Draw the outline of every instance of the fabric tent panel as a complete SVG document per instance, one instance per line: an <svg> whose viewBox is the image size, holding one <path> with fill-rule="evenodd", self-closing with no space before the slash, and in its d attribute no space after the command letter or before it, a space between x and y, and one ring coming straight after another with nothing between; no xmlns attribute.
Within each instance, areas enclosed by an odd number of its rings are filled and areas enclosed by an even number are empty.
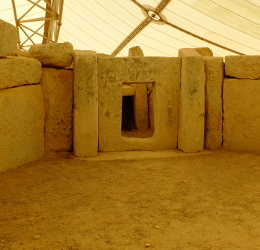
<svg viewBox="0 0 260 250"><path fill-rule="evenodd" d="M210 17L226 25L238 30L239 31L247 34L254 37L259 38L260 36L260 32L259 25L251 21L246 18L242 17L231 11L221 6L216 4L213 2L209 2L209 4L205 5L205 1L203 0L197 0L196 4L190 4L194 1L188 0L182 0L181 2L186 4L200 12L206 15L210 15Z"/></svg>

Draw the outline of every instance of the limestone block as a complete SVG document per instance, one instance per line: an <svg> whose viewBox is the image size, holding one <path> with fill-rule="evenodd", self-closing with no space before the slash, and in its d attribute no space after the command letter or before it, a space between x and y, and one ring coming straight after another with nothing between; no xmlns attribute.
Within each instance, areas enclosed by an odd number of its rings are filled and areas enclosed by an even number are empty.
<svg viewBox="0 0 260 250"><path fill-rule="evenodd" d="M181 62L180 58L144 57L115 57L113 58L98 58L99 113L99 151L106 151L142 150L170 149L177 147L178 113L178 109L180 85L180 70ZM150 83L153 87L154 121L154 133L152 137L148 138L131 138L121 136L122 102L122 97L121 92L123 83L135 84L145 84Z"/></svg>
<svg viewBox="0 0 260 250"><path fill-rule="evenodd" d="M237 56L226 56L225 59L225 75L228 76L238 78L259 79L260 77L260 56L258 55L241 55Z"/></svg>
<svg viewBox="0 0 260 250"><path fill-rule="evenodd" d="M144 56L142 49L138 46L134 46L136 47L131 47L129 50L129 54L128 55L129 57L134 56Z"/></svg>
<svg viewBox="0 0 260 250"><path fill-rule="evenodd" d="M18 36L16 27L0 19L0 57L3 57L12 55L16 55L18 51L18 47L17 44L18 40Z"/></svg>
<svg viewBox="0 0 260 250"><path fill-rule="evenodd" d="M90 55L84 55L76 53L74 59L74 127L74 136L73 138L74 152L76 156L89 157L97 155L98 149L98 95L97 72L97 59L96 54Z"/></svg>
<svg viewBox="0 0 260 250"><path fill-rule="evenodd" d="M39 85L32 85L0 90L0 171L15 167L34 160L43 155L44 153L44 110L43 95L41 86Z"/></svg>
<svg viewBox="0 0 260 250"><path fill-rule="evenodd" d="M260 80L238 79L225 79L224 82L224 118L223 147L230 149L246 151L254 151L260 152L260 84Z"/></svg>
<svg viewBox="0 0 260 250"><path fill-rule="evenodd" d="M133 87L129 85L123 85L122 88L122 96L134 96L136 92L134 87Z"/></svg>
<svg viewBox="0 0 260 250"><path fill-rule="evenodd" d="M40 44L31 46L31 47L28 52L28 57L30 57L34 58L38 60L42 63L43 66L55 67L59 68L68 67L72 64L73 60L74 53L72 44L66 42L64 43L60 43Z"/></svg>
<svg viewBox="0 0 260 250"><path fill-rule="evenodd" d="M197 49L191 48L181 48L183 49L179 49L178 53L178 57L189 56L201 56L199 52L197 51L195 50Z"/></svg>
<svg viewBox="0 0 260 250"><path fill-rule="evenodd" d="M222 147L222 118L223 114L222 109L222 96L223 76L223 72L224 68L223 63L223 59L220 57L204 57L206 77L205 102L206 106L205 107L205 147L209 149L214 149Z"/></svg>
<svg viewBox="0 0 260 250"><path fill-rule="evenodd" d="M73 71L66 69L60 69L50 68L44 67L41 80L43 90L45 107L45 146L46 150L64 151L68 151L72 150L72 118L73 96Z"/></svg>
<svg viewBox="0 0 260 250"><path fill-rule="evenodd" d="M30 84L35 84L40 82L40 80L42 72L42 68L41 63L40 63L36 60L31 58L9 57L5 59L0 59L0 89L1 89Z"/></svg>
<svg viewBox="0 0 260 250"><path fill-rule="evenodd" d="M205 82L204 61L202 56L192 55L189 50L189 53L182 53L181 85L180 102L179 120L178 143L178 147L185 152L198 152L203 150L204 142L204 125L205 103Z"/></svg>
<svg viewBox="0 0 260 250"><path fill-rule="evenodd" d="M149 118L148 111L148 101L147 88L146 83L142 84L131 84L131 86L133 86L135 90L134 103L134 113L136 125L137 130L138 129L144 129L148 128L149 123L148 118Z"/></svg>
<svg viewBox="0 0 260 250"><path fill-rule="evenodd" d="M211 51L212 50L206 47L202 47L200 48L195 48L195 52L196 50L200 55L205 56L213 56L213 52Z"/></svg>

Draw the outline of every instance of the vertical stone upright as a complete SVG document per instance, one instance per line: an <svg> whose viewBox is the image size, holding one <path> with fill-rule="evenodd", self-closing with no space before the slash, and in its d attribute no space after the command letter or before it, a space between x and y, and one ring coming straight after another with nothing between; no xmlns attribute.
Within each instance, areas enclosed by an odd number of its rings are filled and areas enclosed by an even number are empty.
<svg viewBox="0 0 260 250"><path fill-rule="evenodd" d="M96 156L98 151L98 95L97 72L97 57L95 52L85 54L76 51L74 59L74 127L74 139L73 137L74 145L74 152L76 156L87 157Z"/></svg>
<svg viewBox="0 0 260 250"><path fill-rule="evenodd" d="M222 92L224 68L223 65L223 58L219 57L204 57L205 63L206 78L205 101L206 104L205 109L206 116L205 117L205 147L209 149L216 149L222 146L222 120L223 113L222 108Z"/></svg>
<svg viewBox="0 0 260 250"><path fill-rule="evenodd" d="M137 129L144 129L148 128L149 122L149 116L148 111L151 109L148 109L148 98L147 85L145 84L131 84L131 86L133 86L135 90L134 103L134 107L135 121ZM142 49L138 46L136 46L129 49L129 57L144 57L144 55Z"/></svg>
<svg viewBox="0 0 260 250"><path fill-rule="evenodd" d="M185 152L189 153L202 151L204 146L204 126L205 104L205 82L204 61L203 57L199 53L192 49L181 49L178 56L182 58L181 77L180 107L179 114L179 119L178 142L178 147Z"/></svg>

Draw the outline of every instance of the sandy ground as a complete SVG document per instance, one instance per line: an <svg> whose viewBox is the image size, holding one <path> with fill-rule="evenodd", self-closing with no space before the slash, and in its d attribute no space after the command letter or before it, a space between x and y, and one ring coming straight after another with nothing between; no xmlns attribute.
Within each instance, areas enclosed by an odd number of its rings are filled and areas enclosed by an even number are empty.
<svg viewBox="0 0 260 250"><path fill-rule="evenodd" d="M178 151L102 153L96 158L86 160L74 157L69 154L49 154L34 162L0 173L0 249L29 250L118 250L152 249L165 250L175 249L188 250L218 250L227 249L260 250L260 154L218 151L195 154L185 154Z"/></svg>

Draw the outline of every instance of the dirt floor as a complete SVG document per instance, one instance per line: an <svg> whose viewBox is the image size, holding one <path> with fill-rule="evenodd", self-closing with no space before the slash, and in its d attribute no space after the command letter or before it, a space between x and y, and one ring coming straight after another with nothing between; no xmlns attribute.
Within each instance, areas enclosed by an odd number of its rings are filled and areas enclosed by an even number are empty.
<svg viewBox="0 0 260 250"><path fill-rule="evenodd" d="M0 173L0 249L25 250L118 250L156 249L161 250L179 249L184 250L220 250L227 249L260 250L260 154L218 151L195 154L185 154L179 151L159 151L153 152L100 153L96 159L84 159L76 158L69 154L49 154L34 162Z"/></svg>

